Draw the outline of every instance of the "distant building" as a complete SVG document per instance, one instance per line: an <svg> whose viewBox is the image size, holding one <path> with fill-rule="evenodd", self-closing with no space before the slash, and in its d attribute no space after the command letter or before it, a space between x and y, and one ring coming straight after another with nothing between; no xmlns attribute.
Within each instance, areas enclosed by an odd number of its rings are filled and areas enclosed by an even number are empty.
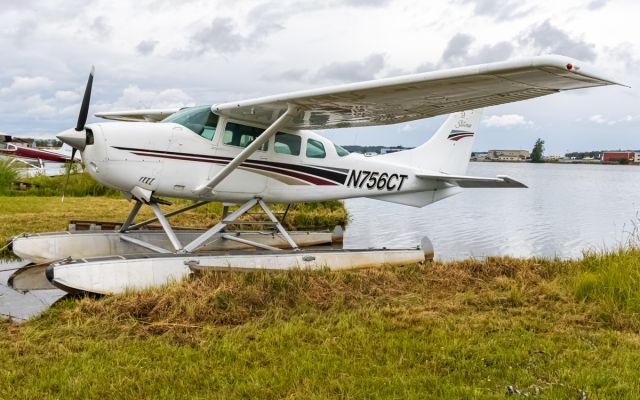
<svg viewBox="0 0 640 400"><path fill-rule="evenodd" d="M489 150L487 154L487 159L494 161L524 161L530 158L530 154L528 150Z"/></svg>
<svg viewBox="0 0 640 400"><path fill-rule="evenodd" d="M602 163L619 163L623 162L636 163L640 162L640 152L630 151L603 151L601 158ZM628 161L622 161L626 159Z"/></svg>

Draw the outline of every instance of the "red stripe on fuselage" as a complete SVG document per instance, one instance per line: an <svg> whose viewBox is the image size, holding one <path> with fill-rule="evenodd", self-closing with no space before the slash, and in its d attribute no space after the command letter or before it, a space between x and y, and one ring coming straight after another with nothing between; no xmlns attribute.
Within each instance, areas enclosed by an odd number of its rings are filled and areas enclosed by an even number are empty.
<svg viewBox="0 0 640 400"><path fill-rule="evenodd" d="M331 186L337 185L336 183L314 176L305 174L290 170L271 167L251 163L251 159L242 163L241 167L250 169L261 170L277 173L284 175L293 177L316 185ZM198 158L164 154L158 154L138 152L131 152L134 154L142 156L148 156L162 158L174 159L200 162L213 163L221 165L227 165L230 161Z"/></svg>

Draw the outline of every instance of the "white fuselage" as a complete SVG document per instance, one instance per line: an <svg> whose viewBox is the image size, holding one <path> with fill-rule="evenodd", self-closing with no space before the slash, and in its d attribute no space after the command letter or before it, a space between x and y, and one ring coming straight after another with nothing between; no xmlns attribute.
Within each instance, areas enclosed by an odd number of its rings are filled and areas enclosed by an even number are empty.
<svg viewBox="0 0 640 400"><path fill-rule="evenodd" d="M416 168L388 161L381 157L365 157L359 154L339 155L332 141L310 131L287 132L299 138L299 154L288 154L297 151L284 148L274 136L269 140L266 151L257 151L214 188L212 192L196 194L195 190L213 176L242 151L243 147L224 143L226 118L220 118L215 133L210 140L177 123L136 123L122 122L102 123L87 125L93 133L93 142L82 151L82 157L90 174L102 184L130 193L136 187L150 191L159 196L241 203L257 196L267 202L289 203L363 197L369 197L392 201L400 194L427 192L419 200L395 201L405 204L421 206L456 193L460 189L442 182L415 178ZM324 157L307 153L308 140L320 142L325 152Z"/></svg>

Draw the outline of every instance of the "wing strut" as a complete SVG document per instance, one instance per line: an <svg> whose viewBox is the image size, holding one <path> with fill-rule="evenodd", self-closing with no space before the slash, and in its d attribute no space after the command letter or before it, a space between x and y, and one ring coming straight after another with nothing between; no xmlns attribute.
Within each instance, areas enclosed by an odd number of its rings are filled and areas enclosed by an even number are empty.
<svg viewBox="0 0 640 400"><path fill-rule="evenodd" d="M286 111L249 145L228 164L217 173L213 178L203 185L195 189L195 193L199 195L212 191L216 186L247 159L266 142L283 126L290 120L290 118L294 111L294 106L288 102Z"/></svg>

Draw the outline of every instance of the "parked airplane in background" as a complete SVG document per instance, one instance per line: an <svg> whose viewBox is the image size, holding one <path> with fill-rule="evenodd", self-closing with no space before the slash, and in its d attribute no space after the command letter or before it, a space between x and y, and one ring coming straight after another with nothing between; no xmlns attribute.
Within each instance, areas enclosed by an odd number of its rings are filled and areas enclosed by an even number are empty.
<svg viewBox="0 0 640 400"><path fill-rule="evenodd" d="M68 144L57 150L33 148L12 143L7 143L5 147L0 149L0 154L2 155L29 160L44 161L60 163L70 162L71 158L72 149Z"/></svg>
<svg viewBox="0 0 640 400"><path fill-rule="evenodd" d="M33 143L33 139L28 139L7 135L0 135L0 157L9 159L11 164L22 166L18 168L19 175L23 177L27 176L42 175L52 176L64 174L66 169L62 164L70 162L73 151L71 147L64 143L60 149L46 149L31 147L28 144ZM78 156L75 161L79 161Z"/></svg>
<svg viewBox="0 0 640 400"><path fill-rule="evenodd" d="M171 240L176 252L187 253L194 251L229 222L258 203L270 215L266 202L289 203L363 197L420 207L459 193L461 188L504 187L527 187L507 175L490 178L465 175L474 137L480 122L481 108L538 97L566 90L616 84L612 81L595 74L575 60L560 56L541 56L522 60L501 62L357 83L179 110L150 110L97 113L98 117L129 122L97 123L86 125L94 71L90 75L76 128L61 133L58 138L81 152L87 170L97 181L123 192L137 202L121 231L126 231L142 204L150 205ZM452 114L430 140L414 149L373 157L352 154L309 129L343 128L393 124L442 115ZM211 201L245 203L234 214L187 245L179 242L158 206L158 196L186 198L204 203Z"/></svg>

